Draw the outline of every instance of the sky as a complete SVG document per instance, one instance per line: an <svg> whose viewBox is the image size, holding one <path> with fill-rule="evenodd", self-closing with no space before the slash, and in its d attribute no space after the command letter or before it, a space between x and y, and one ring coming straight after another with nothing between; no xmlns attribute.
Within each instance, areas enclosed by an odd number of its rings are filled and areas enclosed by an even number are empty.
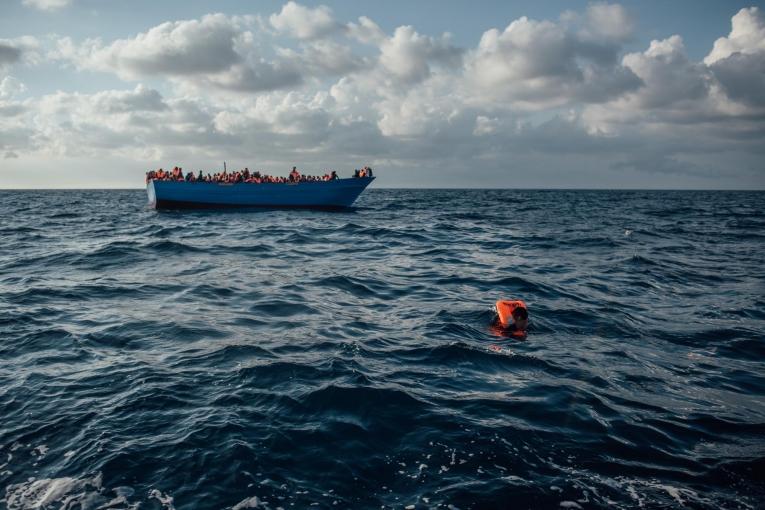
<svg viewBox="0 0 765 510"><path fill-rule="evenodd" d="M140 188L147 170L177 166L196 171L246 167L284 176L294 164L310 175L334 169L343 177L365 164L375 169L377 187L476 188L765 189L765 8L757 3L718 0L594 2L562 1L363 1L312 2L236 0L206 1L0 0L0 188Z"/></svg>

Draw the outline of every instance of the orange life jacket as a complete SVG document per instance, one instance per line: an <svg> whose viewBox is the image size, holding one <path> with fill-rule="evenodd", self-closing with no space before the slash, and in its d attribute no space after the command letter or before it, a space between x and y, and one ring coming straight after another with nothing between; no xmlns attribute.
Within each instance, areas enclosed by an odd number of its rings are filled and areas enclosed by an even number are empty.
<svg viewBox="0 0 765 510"><path fill-rule="evenodd" d="M498 300L495 305L501 325L506 328L513 324L513 319L512 314L515 309L519 307L527 309L525 302L521 300Z"/></svg>

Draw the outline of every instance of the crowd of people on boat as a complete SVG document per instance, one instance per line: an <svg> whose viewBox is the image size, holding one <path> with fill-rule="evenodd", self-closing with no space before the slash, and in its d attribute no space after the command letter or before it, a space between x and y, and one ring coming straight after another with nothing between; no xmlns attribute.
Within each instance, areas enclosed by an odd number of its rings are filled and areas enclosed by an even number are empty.
<svg viewBox="0 0 765 510"><path fill-rule="evenodd" d="M289 183L330 181L340 179L335 170L327 171L323 176L307 175L301 174L294 166L287 177L273 176L256 171L250 172L248 168L231 172L225 171L205 174L200 170L196 176L193 171L185 173L181 167L175 167L170 171L166 171L162 168L146 172L146 183L152 180L167 181L201 182L235 184L240 183ZM366 166L361 169L355 169L354 178L373 177L372 169Z"/></svg>
<svg viewBox="0 0 765 510"><path fill-rule="evenodd" d="M373 173L371 168L367 166L365 166L361 169L355 169L353 177L358 178L369 177L373 177Z"/></svg>

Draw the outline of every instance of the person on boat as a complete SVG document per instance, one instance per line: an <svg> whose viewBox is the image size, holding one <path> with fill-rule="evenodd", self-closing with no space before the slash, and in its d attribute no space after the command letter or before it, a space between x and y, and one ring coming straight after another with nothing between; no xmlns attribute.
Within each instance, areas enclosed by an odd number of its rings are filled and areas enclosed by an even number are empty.
<svg viewBox="0 0 765 510"><path fill-rule="evenodd" d="M289 175L289 181L292 182L298 182L300 179L300 174L297 170L296 167L293 166L292 170Z"/></svg>
<svg viewBox="0 0 765 510"><path fill-rule="evenodd" d="M339 178L336 171L333 170L330 175L330 180L335 180L339 179Z"/></svg>

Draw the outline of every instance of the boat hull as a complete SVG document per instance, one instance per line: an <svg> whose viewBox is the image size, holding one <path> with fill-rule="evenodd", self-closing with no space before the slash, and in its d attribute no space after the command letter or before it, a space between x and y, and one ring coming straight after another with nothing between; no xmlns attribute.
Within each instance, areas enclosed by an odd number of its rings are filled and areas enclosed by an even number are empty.
<svg viewBox="0 0 765 510"><path fill-rule="evenodd" d="M159 209L190 209L246 208L250 207L271 208L345 209L351 207L363 190L373 181L375 177L338 179L333 181L313 181L294 183L240 183L234 184L176 181L162 181L152 180L147 185L147 192L150 206Z"/></svg>

